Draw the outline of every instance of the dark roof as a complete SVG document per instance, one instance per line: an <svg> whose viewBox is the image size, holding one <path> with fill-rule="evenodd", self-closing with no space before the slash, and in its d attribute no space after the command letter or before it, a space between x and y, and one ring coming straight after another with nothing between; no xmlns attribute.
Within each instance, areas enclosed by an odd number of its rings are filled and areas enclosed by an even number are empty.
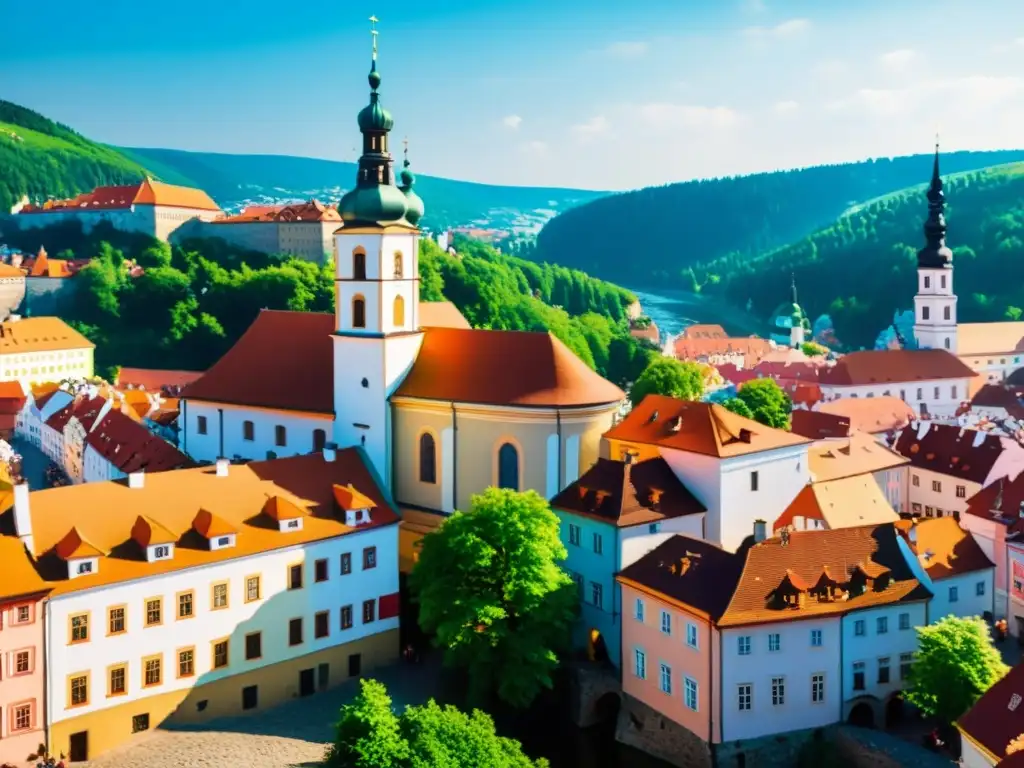
<svg viewBox="0 0 1024 768"><path fill-rule="evenodd" d="M999 436L980 431L961 428L957 426L928 422L917 422L909 425L902 430L893 448L898 453L910 459L911 466L936 472L977 483L984 483L1004 450L1003 442Z"/></svg>
<svg viewBox="0 0 1024 768"><path fill-rule="evenodd" d="M130 473L141 470L151 472L185 468L193 465L190 459L171 444L149 432L147 428L120 411L111 409L86 437L87 443L101 456L123 472Z"/></svg>
<svg viewBox="0 0 1024 768"><path fill-rule="evenodd" d="M1009 416L1019 420L1024 419L1024 408L1021 404L1016 392L1004 386L993 384L986 384L975 394L971 401L971 407L995 407L1005 409Z"/></svg>
<svg viewBox="0 0 1024 768"><path fill-rule="evenodd" d="M983 551L972 534L961 527L956 519L950 516L921 520L913 529L914 540L912 547L929 576L936 581L968 573L995 568L993 563Z"/></svg>
<svg viewBox="0 0 1024 768"><path fill-rule="evenodd" d="M865 385L951 379L973 378L977 374L954 355L945 350L870 350L853 352L841 357L834 366L822 368L819 374L820 384L837 386L850 385Z"/></svg>
<svg viewBox="0 0 1024 768"><path fill-rule="evenodd" d="M850 433L850 421L849 417L802 409L794 409L791 413L791 432L810 439L817 440L848 437Z"/></svg>
<svg viewBox="0 0 1024 768"><path fill-rule="evenodd" d="M98 396L91 398L84 396L79 396L73 401L55 413L47 420L46 425L61 433L73 415L77 418L87 432L91 430L101 410L107 403L106 399Z"/></svg>
<svg viewBox="0 0 1024 768"><path fill-rule="evenodd" d="M743 564L743 555L728 552L704 541L676 535L666 541L623 570L617 577L691 607L717 621L729 603Z"/></svg>
<svg viewBox="0 0 1024 768"><path fill-rule="evenodd" d="M1024 509L1024 472L1011 481L1006 477L1001 478L983 488L968 500L965 513L1006 526L1008 539L1015 533L1024 532L1024 518L1021 513Z"/></svg>
<svg viewBox="0 0 1024 768"><path fill-rule="evenodd" d="M660 457L631 464L624 461L601 458L587 472L552 499L551 505L559 509L612 523L622 527L653 522L664 519L705 512L705 508L680 481L664 459Z"/></svg>
<svg viewBox="0 0 1024 768"><path fill-rule="evenodd" d="M979 698L972 708L959 718L957 725L963 732L998 758L1006 756L1006 746L1024 732L1024 699L1024 671L1024 664L1018 664Z"/></svg>

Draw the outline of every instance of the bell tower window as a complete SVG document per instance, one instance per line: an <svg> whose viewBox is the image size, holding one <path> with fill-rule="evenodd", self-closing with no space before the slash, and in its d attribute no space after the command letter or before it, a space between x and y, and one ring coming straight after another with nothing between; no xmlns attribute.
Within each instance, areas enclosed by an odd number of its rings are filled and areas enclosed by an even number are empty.
<svg viewBox="0 0 1024 768"><path fill-rule="evenodd" d="M403 257L401 252L396 252L394 255L394 277L397 279L402 279L404 270L403 267Z"/></svg>
<svg viewBox="0 0 1024 768"><path fill-rule="evenodd" d="M949 306L945 306L943 311L944 319L945 320L950 320L951 318L951 310Z"/></svg>
<svg viewBox="0 0 1024 768"><path fill-rule="evenodd" d="M403 328L405 324L405 301L403 296L396 296L393 305L393 323L396 328Z"/></svg>
<svg viewBox="0 0 1024 768"><path fill-rule="evenodd" d="M353 280L366 280L366 253L360 249L353 252Z"/></svg>
<svg viewBox="0 0 1024 768"><path fill-rule="evenodd" d="M360 295L356 295L352 301L352 326L355 328L366 328L365 305L365 299Z"/></svg>

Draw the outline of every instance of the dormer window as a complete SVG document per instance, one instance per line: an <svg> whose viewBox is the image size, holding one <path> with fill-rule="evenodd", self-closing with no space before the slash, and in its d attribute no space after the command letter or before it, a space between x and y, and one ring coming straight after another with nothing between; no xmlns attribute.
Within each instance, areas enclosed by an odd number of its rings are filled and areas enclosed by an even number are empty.
<svg viewBox="0 0 1024 768"><path fill-rule="evenodd" d="M371 510L377 506L374 501L357 490L350 484L346 486L334 485L333 487L336 504L345 515L345 524L350 527L354 527L372 522Z"/></svg>
<svg viewBox="0 0 1024 768"><path fill-rule="evenodd" d="M148 558L150 561L167 560L172 558L173 550L173 545L168 544L149 547Z"/></svg>
<svg viewBox="0 0 1024 768"><path fill-rule="evenodd" d="M201 509L194 519L192 526L194 531L207 540L210 551L233 547L236 543L237 531L222 519L205 509Z"/></svg>
<svg viewBox="0 0 1024 768"><path fill-rule="evenodd" d="M93 559L87 560L79 561L75 567L75 575L84 575L93 573L97 565L97 561Z"/></svg>
<svg viewBox="0 0 1024 768"><path fill-rule="evenodd" d="M263 514L273 522L281 532L288 532L301 531L303 527L303 521L306 511L296 503L282 496L275 496L268 498L263 508Z"/></svg>
<svg viewBox="0 0 1024 768"><path fill-rule="evenodd" d="M235 534L231 534L229 535L221 536L210 540L210 547L211 551L216 550L233 547L235 544Z"/></svg>
<svg viewBox="0 0 1024 768"><path fill-rule="evenodd" d="M99 568L99 558L106 554L82 536L76 527L73 527L57 545L54 550L56 555L67 563L67 569L68 578L75 578L98 572Z"/></svg>

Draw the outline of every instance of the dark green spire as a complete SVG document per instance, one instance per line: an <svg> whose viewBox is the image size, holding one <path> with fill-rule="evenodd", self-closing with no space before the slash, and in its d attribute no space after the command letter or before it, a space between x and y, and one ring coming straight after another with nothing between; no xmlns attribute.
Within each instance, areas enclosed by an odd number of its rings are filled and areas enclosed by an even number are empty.
<svg viewBox="0 0 1024 768"><path fill-rule="evenodd" d="M931 181L926 195L928 202L928 215L924 225L925 247L918 251L918 268L943 268L952 266L953 254L946 244L945 198L939 163L939 145L936 141Z"/></svg>
<svg viewBox="0 0 1024 768"><path fill-rule="evenodd" d="M413 189L415 182L415 174L411 171L408 153L408 138L403 140L404 148L404 154L403 169L400 174L401 184L400 188L407 200L407 206L406 219L410 224L417 225L425 211L424 203Z"/></svg>

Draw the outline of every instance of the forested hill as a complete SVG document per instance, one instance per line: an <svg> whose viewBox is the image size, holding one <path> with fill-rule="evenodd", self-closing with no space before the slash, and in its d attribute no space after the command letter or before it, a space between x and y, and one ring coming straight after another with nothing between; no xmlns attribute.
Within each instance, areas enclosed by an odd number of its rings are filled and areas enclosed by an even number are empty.
<svg viewBox="0 0 1024 768"><path fill-rule="evenodd" d="M830 223L852 206L929 179L932 155L917 155L747 176L687 182L600 198L565 212L548 222L538 235L535 259L587 270L590 274L636 287L682 287L679 276L690 264L708 261L731 254L745 258L799 239ZM962 152L943 155L944 172L953 173L1024 160L1024 149L993 152Z"/></svg>
<svg viewBox="0 0 1024 768"><path fill-rule="evenodd" d="M694 266L691 286L709 296L723 296L736 303L751 302L751 312L765 316L788 295L791 273L795 274L800 302L812 318L826 312L832 318L838 339L848 347L870 346L880 331L893 320L894 311L912 309L916 284L916 252L924 243L922 227L927 211L924 184L863 205L806 238L754 258L732 255ZM958 319L962 322L1020 319L1024 305L1024 162L945 177L947 241L954 252L954 287L958 297Z"/></svg>
<svg viewBox="0 0 1024 768"><path fill-rule="evenodd" d="M141 164L129 159L115 150L87 139L67 127L52 121L35 112L0 99L0 215L8 213L14 204L26 194L33 199L45 199L49 196L69 197L99 185L131 183L141 180L147 172Z"/></svg>

